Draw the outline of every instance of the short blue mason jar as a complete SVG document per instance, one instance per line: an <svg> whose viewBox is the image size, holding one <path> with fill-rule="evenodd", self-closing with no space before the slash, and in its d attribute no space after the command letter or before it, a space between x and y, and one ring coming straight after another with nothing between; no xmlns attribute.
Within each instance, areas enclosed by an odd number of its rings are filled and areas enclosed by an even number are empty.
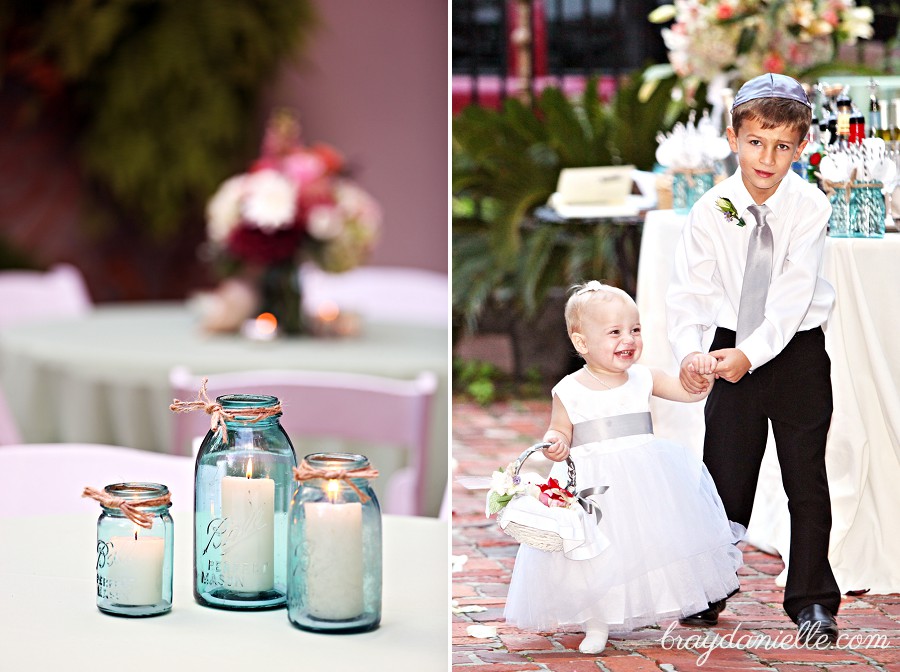
<svg viewBox="0 0 900 672"><path fill-rule="evenodd" d="M290 440L280 423L280 403L275 396L234 394L221 396L216 399L225 414L226 438L216 431L208 432L199 449L195 467L194 551L194 598L201 605L232 610L253 610L277 608L286 604L286 569L287 519L292 487L292 470L296 465L296 457Z"/></svg>
<svg viewBox="0 0 900 672"><path fill-rule="evenodd" d="M682 171L675 170L673 174L673 209L678 214L687 214L693 205L703 194L714 186L714 172Z"/></svg>
<svg viewBox="0 0 900 672"><path fill-rule="evenodd" d="M158 483L128 482L108 485L103 490L108 497L125 501L151 517L149 529L139 525L128 518L121 508L101 504L102 511L97 524L97 606L101 612L121 616L142 617L159 615L170 611L172 606L173 564L173 521L169 513L169 492L166 486ZM166 502L152 506L143 503L162 500Z"/></svg>
<svg viewBox="0 0 900 672"><path fill-rule="evenodd" d="M382 518L379 504L367 478L338 479L314 478L298 484L291 503L289 535L288 618L296 627L306 630L329 633L361 632L377 628L381 619L382 591ZM346 453L315 453L304 458L311 468L325 472L363 470L369 467L369 460L363 455Z"/></svg>

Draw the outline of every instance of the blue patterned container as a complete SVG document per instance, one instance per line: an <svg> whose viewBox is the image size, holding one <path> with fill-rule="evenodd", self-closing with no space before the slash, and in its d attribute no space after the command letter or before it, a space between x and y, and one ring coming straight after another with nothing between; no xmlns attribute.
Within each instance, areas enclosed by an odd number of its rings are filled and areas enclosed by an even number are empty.
<svg viewBox="0 0 900 672"><path fill-rule="evenodd" d="M703 194L714 186L714 177L713 172L703 172L673 171L673 210L679 214L687 214L693 205Z"/></svg>

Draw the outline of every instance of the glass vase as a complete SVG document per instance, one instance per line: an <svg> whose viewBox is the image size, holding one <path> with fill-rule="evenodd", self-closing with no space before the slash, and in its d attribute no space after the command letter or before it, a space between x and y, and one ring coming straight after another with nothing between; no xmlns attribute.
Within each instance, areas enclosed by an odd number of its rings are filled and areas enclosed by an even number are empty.
<svg viewBox="0 0 900 672"><path fill-rule="evenodd" d="M850 224L849 235L853 237L864 237L883 238L885 231L885 201L880 183L875 186L853 186L849 206L849 218Z"/></svg>
<svg viewBox="0 0 900 672"><path fill-rule="evenodd" d="M272 313L276 318L279 331L284 334L295 335L305 333L306 329L302 307L302 293L299 268L291 261L271 265L264 268L260 280L260 313Z"/></svg>
<svg viewBox="0 0 900 672"><path fill-rule="evenodd" d="M97 524L96 570L97 574L97 606L101 612L122 616L139 617L153 616L169 612L172 606L173 554L173 521L169 513L170 503L143 507L140 502L167 497L169 492L166 486L158 483L128 482L108 485L104 489L104 493L111 498L120 499L138 507L152 517L151 526L146 528L132 521L120 508L101 504L102 511Z"/></svg>
<svg viewBox="0 0 900 672"><path fill-rule="evenodd" d="M830 237L848 237L850 234L850 224L849 201L844 183L833 184L834 192L829 195L829 201L832 207L832 211L829 219L827 232Z"/></svg>
<svg viewBox="0 0 900 672"><path fill-rule="evenodd" d="M237 610L254 610L280 607L285 604L287 520L292 484L292 469L297 463L290 439L279 422L280 411L259 420L258 412L279 406L278 399L270 395L221 395L216 401L233 419L225 419L226 435L209 430L199 450L195 470L194 596L200 605Z"/></svg>
<svg viewBox="0 0 900 672"><path fill-rule="evenodd" d="M364 478L351 479L359 493L346 480L315 478L298 483L291 504L289 536L288 615L290 621L300 629L321 632L359 632L373 629L380 623L382 595L382 521L380 507L368 480ZM323 470L353 470L369 468L366 456L344 453L315 453L304 458L312 468Z"/></svg>
<svg viewBox="0 0 900 672"><path fill-rule="evenodd" d="M678 214L687 214L695 202L707 191L714 186L714 176L712 172L673 171L673 209Z"/></svg>

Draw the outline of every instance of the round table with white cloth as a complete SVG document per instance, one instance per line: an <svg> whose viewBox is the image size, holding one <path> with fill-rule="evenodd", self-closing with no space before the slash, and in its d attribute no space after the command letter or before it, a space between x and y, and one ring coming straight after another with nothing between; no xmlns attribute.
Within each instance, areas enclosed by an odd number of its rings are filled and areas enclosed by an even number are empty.
<svg viewBox="0 0 900 672"><path fill-rule="evenodd" d="M158 452L170 452L172 420L169 373L173 367L184 366L197 375L231 371L267 369L294 369L359 373L412 380L423 370L437 374L439 382L432 409L426 510L436 516L447 479L448 391L448 330L446 324L439 326L411 322L363 320L361 336L342 339L305 337L276 339L268 342L252 341L238 335L208 335L200 329L197 317L182 303L146 303L138 304L101 304L84 316L20 325L0 330L0 381L24 442L76 442L120 445Z"/></svg>

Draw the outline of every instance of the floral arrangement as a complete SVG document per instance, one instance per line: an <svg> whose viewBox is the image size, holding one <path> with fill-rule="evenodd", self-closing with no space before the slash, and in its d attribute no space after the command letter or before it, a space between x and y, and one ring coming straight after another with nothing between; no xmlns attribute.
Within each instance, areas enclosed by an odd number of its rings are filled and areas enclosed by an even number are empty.
<svg viewBox="0 0 900 672"><path fill-rule="evenodd" d="M377 238L381 223L381 213L377 202L356 184L343 176L344 162L339 153L327 145L303 146L300 137L300 125L289 111L279 111L272 117L266 131L261 155L247 172L227 179L207 203L207 232L210 243L218 254L239 265L267 266L287 262L294 264L304 258L312 260L325 271L342 272L353 268L366 260Z"/></svg>
<svg viewBox="0 0 900 672"><path fill-rule="evenodd" d="M491 485L487 495L486 510L486 516L494 515L504 508L516 495L524 494L535 498L547 507L554 507L571 508L576 501L575 497L559 484L556 478L549 478L546 483L533 481L534 475L522 477L514 474L514 463L510 463L507 467L494 471L491 478Z"/></svg>
<svg viewBox="0 0 900 672"><path fill-rule="evenodd" d="M856 7L855 0L675 0L674 4L661 5L648 18L655 23L675 22L669 27L662 29L662 35L669 52L669 62L678 76L704 82L710 82L723 75L728 79L748 79L765 72L783 73L797 77L814 66L832 61L840 44L855 44L857 40L870 38L873 34L872 22L874 17L871 7Z"/></svg>

